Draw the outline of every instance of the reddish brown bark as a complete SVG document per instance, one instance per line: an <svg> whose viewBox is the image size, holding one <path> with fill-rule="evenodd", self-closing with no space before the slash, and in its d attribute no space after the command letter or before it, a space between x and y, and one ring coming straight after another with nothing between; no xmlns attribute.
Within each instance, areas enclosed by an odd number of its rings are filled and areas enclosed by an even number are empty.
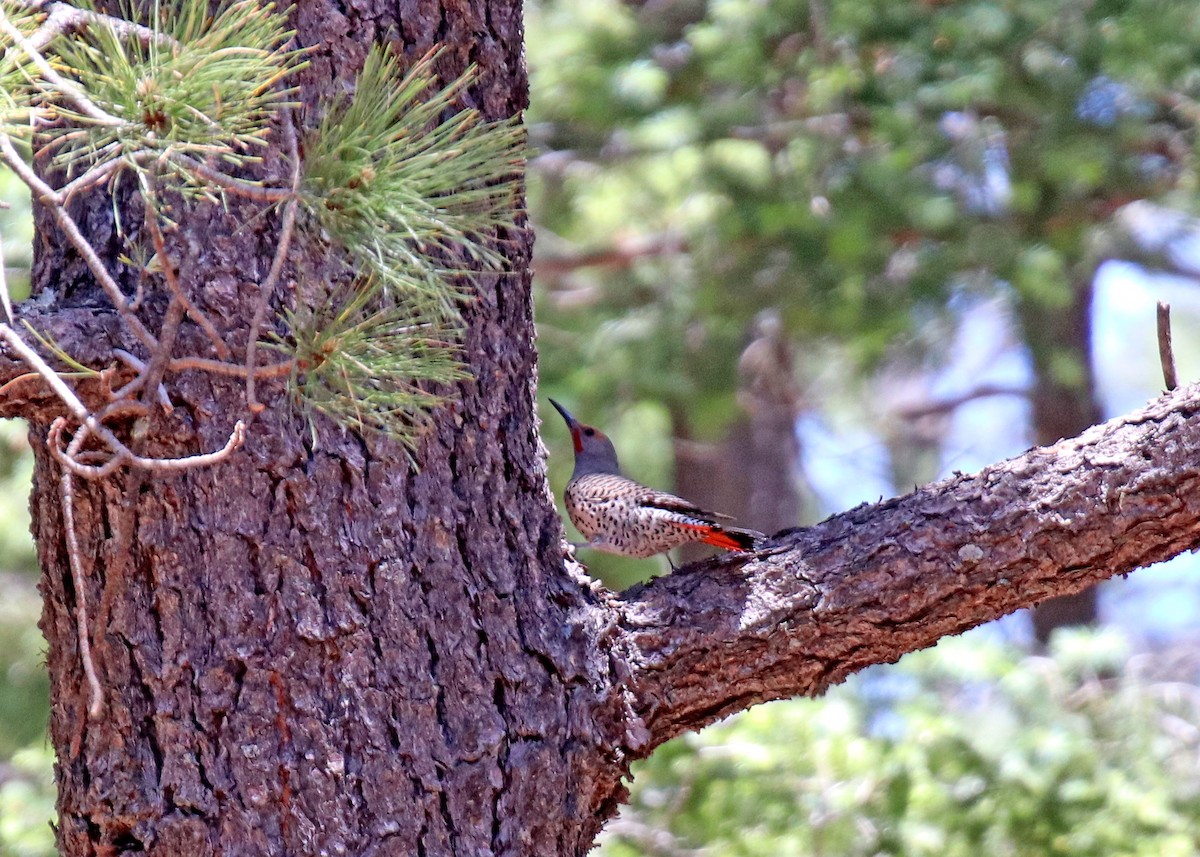
<svg viewBox="0 0 1200 857"><path fill-rule="evenodd" d="M1083 438L780 537L767 553L696 566L620 596L605 591L564 558L563 531L550 503L534 412L535 355L527 268L529 235L507 236L516 276L477 278L477 299L467 308L467 350L476 378L461 386L417 451L418 471L391 445L318 424L318 445L277 387L261 391L270 408L251 428L245 450L224 464L174 477L121 474L103 483L80 484L76 516L88 577L96 660L107 701L103 716L89 722L57 490L58 472L40 440L56 407L34 387L15 387L0 413L33 416L37 458L33 501L53 691L51 736L59 758L59 845L64 854L255 855L583 855L620 801L626 765L671 736L761 700L818 691L848 674L1009 611L1196 546L1200 538L1200 387L1181 389L1143 413L1090 431ZM453 75L471 58L483 71L475 97L489 116L510 115L524 104L519 3L478 1L339 5L313 0L297 8L301 42L319 46L304 82L304 101L345 81L372 38L423 49L438 38L455 46L442 72ZM272 247L272 221L239 207L182 221L172 240L190 289L235 343ZM57 290L48 310L26 313L68 351L99 367L127 340L43 215L35 287ZM240 385L191 373L168 378L175 410L144 444L146 453L184 453L217 447L244 406ZM97 197L79 203L90 236L115 260L110 202ZM292 278L329 277L337 271L321 246L300 241L291 257ZM0 383L26 369L0 350ZM202 352L203 341L188 325L182 346Z"/></svg>

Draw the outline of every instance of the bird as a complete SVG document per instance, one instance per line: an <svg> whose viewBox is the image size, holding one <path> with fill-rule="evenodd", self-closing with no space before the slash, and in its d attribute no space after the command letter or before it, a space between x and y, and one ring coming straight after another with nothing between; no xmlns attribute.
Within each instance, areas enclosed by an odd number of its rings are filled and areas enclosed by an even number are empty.
<svg viewBox="0 0 1200 857"><path fill-rule="evenodd" d="M572 523L587 538L586 547L627 557L646 558L692 542L700 542L731 551L750 551L766 536L755 531L728 526L718 521L729 516L707 511L680 497L648 487L622 475L613 442L600 430L579 422L559 402L549 400L563 417L571 434L575 456L574 471L564 491L566 509Z"/></svg>

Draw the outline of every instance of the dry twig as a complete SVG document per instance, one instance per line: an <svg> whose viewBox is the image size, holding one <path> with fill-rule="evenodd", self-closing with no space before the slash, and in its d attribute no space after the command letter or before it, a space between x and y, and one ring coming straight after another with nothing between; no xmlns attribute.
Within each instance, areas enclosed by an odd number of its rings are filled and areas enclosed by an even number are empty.
<svg viewBox="0 0 1200 857"><path fill-rule="evenodd" d="M231 377L264 379L284 377L291 373L294 361L290 360L254 368L252 371L248 366L193 357L183 357L170 360L169 368L171 372L194 371L202 371Z"/></svg>
<svg viewBox="0 0 1200 857"><path fill-rule="evenodd" d="M228 360L231 355L228 347L224 342L210 319L190 300L179 281L173 264L167 252L165 240L158 222L157 213L156 187L152 177L147 177L142 186L145 222L153 244L164 279L172 293L174 300L179 302L184 310L201 328L208 337L218 356L223 360ZM160 350L168 352L171 350L166 338L170 332L173 345L173 331L169 331L165 320L160 335ZM168 320L172 314L169 308Z"/></svg>
<svg viewBox="0 0 1200 857"><path fill-rule="evenodd" d="M1030 395L1028 388L998 384L984 384L946 399L915 403L896 408L895 416L908 420L915 420L931 416L940 416L951 412L965 404L983 398L1001 396L1026 397Z"/></svg>
<svg viewBox="0 0 1200 857"><path fill-rule="evenodd" d="M91 646L87 607L86 585L74 516L74 491L71 472L64 469L60 479L60 496L63 513L69 564L75 594L77 635L79 639L79 648L84 671L89 687L89 716L94 719L102 713L104 701L103 691L98 679L91 653ZM86 435L81 431L67 448L67 455L77 454ZM64 423L66 419L58 418L51 427L52 433Z"/></svg>
<svg viewBox="0 0 1200 857"><path fill-rule="evenodd" d="M30 46L40 52L57 36L98 24L111 27L117 34L136 37L144 46L154 41L164 45L173 46L178 44L176 40L166 34L130 21L60 2L44 3L28 2L21 5L49 12L48 16L28 38Z"/></svg>
<svg viewBox="0 0 1200 857"><path fill-rule="evenodd" d="M144 385L147 375L147 367L146 363L123 349L113 349L113 354L124 364L138 373L134 379L113 394L113 399L122 400L132 395ZM174 410L165 387L159 383L157 391L157 397L160 405L166 413L170 413Z"/></svg>
<svg viewBox="0 0 1200 857"><path fill-rule="evenodd" d="M258 337L274 290L282 270L294 231L301 177L301 167L294 123L289 113L284 122L285 141L292 164L292 176L291 195L285 207L279 241L268 275L260 285L255 307L251 322L245 357L247 406L252 416L260 413L265 407L256 399L256 366Z"/></svg>
<svg viewBox="0 0 1200 857"><path fill-rule="evenodd" d="M97 124L113 126L121 126L126 124L124 120L105 111L93 103L81 89L58 73L40 52L39 48L22 34L0 7L0 31L9 37L36 66L44 79L76 105L79 111L91 121Z"/></svg>
<svg viewBox="0 0 1200 857"><path fill-rule="evenodd" d="M1167 393L1176 389L1178 385L1178 381L1172 343L1170 312L1170 305L1160 301L1157 305L1157 334L1159 355Z"/></svg>
<svg viewBox="0 0 1200 857"><path fill-rule="evenodd" d="M293 198L295 194L295 184L292 190L272 188L233 177L213 168L202 162L182 153L173 153L170 159L195 175L235 195L254 201L272 204Z"/></svg>

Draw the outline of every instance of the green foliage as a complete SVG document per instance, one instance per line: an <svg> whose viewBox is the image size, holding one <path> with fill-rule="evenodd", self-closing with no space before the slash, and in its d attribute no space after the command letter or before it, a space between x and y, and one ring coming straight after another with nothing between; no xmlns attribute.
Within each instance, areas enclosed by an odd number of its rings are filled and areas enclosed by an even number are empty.
<svg viewBox="0 0 1200 857"><path fill-rule="evenodd" d="M32 574L5 570L0 572L0 589L4 594L0 608L0 759L5 759L24 746L44 743L48 716L49 683L44 661L45 642L36 624L41 606ZM3 545L8 552L3 555L8 563L29 563L32 558L28 556L31 547L27 534L23 545ZM24 496L20 491L14 490L13 496ZM4 480L10 484L18 480Z"/></svg>
<svg viewBox="0 0 1200 857"><path fill-rule="evenodd" d="M30 94L30 75L26 68L30 59L22 52L14 48L4 50L0 55L0 128L12 127L28 121L27 106ZM38 22L36 13L31 9L8 2L2 2L0 10L16 30L26 36L34 30ZM0 36L0 44L9 45L10 39L6 36Z"/></svg>
<svg viewBox="0 0 1200 857"><path fill-rule="evenodd" d="M15 857L51 857L55 852L50 822L54 814L53 757L46 738L49 709L49 680L45 665L45 642L37 626L42 604L36 586L37 560L30 532L29 492L33 463L24 421L11 420L0 423L0 855ZM32 241L32 218L28 188L7 170L0 170L0 197L12 207L0 211L7 279L15 300L28 295L28 271Z"/></svg>
<svg viewBox="0 0 1200 857"><path fill-rule="evenodd" d="M219 156L231 163L241 163L267 143L265 138L272 119L293 93L279 83L300 67L300 53L285 47L293 32L287 29L287 11L245 0L228 4L210 16L208 0L184 0L164 6L156 0L152 5L126 8L124 18L152 29L157 37L143 40L115 30L112 26L89 26L86 31L56 41L57 61L97 107L123 121L119 125L99 124L62 99L55 109L71 121L50 126L47 130L59 164L82 171L105 161L149 151ZM187 182L191 174L181 170L179 177Z"/></svg>
<svg viewBox="0 0 1200 857"><path fill-rule="evenodd" d="M0 855L16 857L49 857L53 852L53 834L49 824L54 812L53 758L45 737L49 713L49 683L45 665L45 642L36 624L42 608L36 585L36 559L29 529L28 495L33 459L24 437L24 422L10 421L0 424ZM4 212L4 221L11 221L13 212Z"/></svg>
<svg viewBox="0 0 1200 857"><path fill-rule="evenodd" d="M1200 810L1200 772L1193 729L1175 729L1173 724L1194 723L1200 712L1200 689L1193 684L1157 683L1132 676L1100 679L1125 659L1107 635L1065 638L1054 659L1026 657L1015 650L979 640L946 639L934 650L907 656L900 665L869 671L821 699L764 705L703 732L676 740L636 767L632 803L624 812L638 823L623 828L619 821L601 852L612 857L656 854L643 827L666 831L677 854L694 847L713 857L838 854L967 857L978 855L1192 855L1200 846L1194 822Z"/></svg>
<svg viewBox="0 0 1200 857"><path fill-rule="evenodd" d="M546 156L531 177L530 211L555 243L539 238L539 253L588 256L667 234L676 250L638 255L623 263L539 277L543 380L560 390L577 390L599 423L605 406L661 398L674 414L702 413L689 428L701 439L721 433L725 421L706 415L735 413L732 370L753 319L763 309L777 310L792 338L806 346L830 339L848 362L844 375L871 371L900 354L938 366L952 337L925 340L917 331L932 319L950 318L963 296L998 293L1051 310L1092 274L1091 242L1113 209L1129 200L1171 193L1174 205L1195 207L1195 100L1200 91L1200 20L1186 4L1147 0L1130 3L896 3L885 0L813 4L803 0L666 2L651 14L615 0L545 0L528 6L532 79L531 127Z"/></svg>
<svg viewBox="0 0 1200 857"><path fill-rule="evenodd" d="M0 781L0 855L7 857L52 857L56 852L51 822L54 816L55 794L53 776L53 756L49 748L40 743L37 747L26 748L14 755L6 766L5 776Z"/></svg>
<svg viewBox="0 0 1200 857"><path fill-rule="evenodd" d="M32 478L33 461L25 435L27 427L23 421L0 421L0 485L5 489L0 491L0 573L7 571L34 572L36 564L30 537L30 522L28 506L28 486Z"/></svg>
<svg viewBox="0 0 1200 857"><path fill-rule="evenodd" d="M31 197L28 187L6 167L0 167L0 199L12 207L0 212L0 223L3 233L3 241L0 245L0 256L5 266L6 280L13 302L21 300L29 296L29 271L32 259L33 221L31 210Z"/></svg>
<svg viewBox="0 0 1200 857"><path fill-rule="evenodd" d="M427 383L445 384L468 378L453 338L456 331L420 308L385 299L378 280L369 280L351 289L354 297L334 314L302 308L285 314L292 337L287 349L295 359L291 382L303 404L360 431L373 431L392 435L402 441L411 442L419 428L427 422L430 410L445 399L420 385Z"/></svg>
<svg viewBox="0 0 1200 857"><path fill-rule="evenodd" d="M335 101L305 144L306 161L302 199L307 211L346 251L364 277L353 289L337 289L317 312L301 307L287 316L292 341L285 346L297 362L292 386L306 405L360 430L373 430L409 443L442 396L419 385L427 382L444 383L468 378L458 345L461 334L460 303L469 297L469 270L501 271L506 265L496 232L516 229L523 157L524 133L515 120L484 122L476 109L454 110L474 75L474 68L440 88L433 69L436 53L429 54L402 76L396 59L377 46L369 54L352 97Z"/></svg>
<svg viewBox="0 0 1200 857"><path fill-rule="evenodd" d="M439 87L433 67L437 54L427 55L402 76L396 59L377 45L368 55L353 96L333 102L305 147L306 161L304 203L324 227L368 273L380 280L390 293L409 302L424 300L454 319L461 294L451 277L463 257L494 271L504 268L504 257L494 246L493 230L514 228L523 156L523 132L515 120L484 122L476 109L453 110L474 76L474 66L454 81Z"/></svg>

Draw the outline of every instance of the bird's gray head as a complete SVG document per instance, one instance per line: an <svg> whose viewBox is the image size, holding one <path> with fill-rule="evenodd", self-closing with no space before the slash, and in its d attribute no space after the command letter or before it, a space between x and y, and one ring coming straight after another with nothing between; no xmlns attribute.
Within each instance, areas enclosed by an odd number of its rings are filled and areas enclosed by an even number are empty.
<svg viewBox="0 0 1200 857"><path fill-rule="evenodd" d="M615 449L611 440L602 431L579 422L561 405L552 399L551 403L563 417L571 433L575 454L575 466L572 478L588 474L604 473L619 474L620 470Z"/></svg>

